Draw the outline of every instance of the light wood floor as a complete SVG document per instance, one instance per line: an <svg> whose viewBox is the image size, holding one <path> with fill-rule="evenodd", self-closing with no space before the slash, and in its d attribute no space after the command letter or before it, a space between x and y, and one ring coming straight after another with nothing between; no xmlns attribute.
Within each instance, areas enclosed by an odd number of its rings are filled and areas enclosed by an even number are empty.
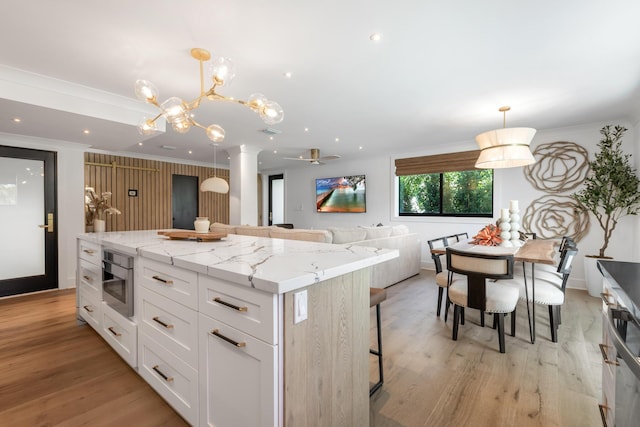
<svg viewBox="0 0 640 427"><path fill-rule="evenodd" d="M558 344L549 341L547 310L538 309L538 338L535 345L529 344L525 305L519 308L516 338L506 336L507 354L499 354L496 331L488 327L482 328L477 324L478 316L469 309L457 342L451 341L451 319L447 324L435 316L436 288L432 272L423 271L420 275L387 289L388 297L382 306L385 383L371 400L370 426L601 426L597 405L600 389L601 361L597 345L601 335L599 300L582 291L568 290ZM131 426L183 426L187 424L88 326L77 326L75 318L75 290L50 292L0 300L0 425L15 426ZM375 359L371 357L371 379L378 373Z"/></svg>
<svg viewBox="0 0 640 427"><path fill-rule="evenodd" d="M529 340L526 307L523 302L518 306L516 337L506 336L506 354L499 354L497 332L490 327L480 328L478 311L467 310L467 323L460 326L458 341L451 340L452 315L445 325L443 318L436 317L437 287L434 283L434 272L423 271L420 275L387 289L388 299L381 304L385 383L380 391L372 397L370 409L370 425L378 427L412 426L545 426L602 426L597 404L601 391L601 358L598 345L601 340L600 300L589 296L586 291L568 290L563 310L558 343L551 343L547 308L540 305L536 311L537 340L533 346ZM372 355L370 378L377 379L377 366ZM371 325L375 318L372 308Z"/></svg>

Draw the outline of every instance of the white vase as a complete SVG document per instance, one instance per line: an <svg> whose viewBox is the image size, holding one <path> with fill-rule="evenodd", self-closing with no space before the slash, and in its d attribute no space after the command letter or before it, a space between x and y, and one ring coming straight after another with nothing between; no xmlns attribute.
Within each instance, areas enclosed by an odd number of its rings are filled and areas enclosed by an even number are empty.
<svg viewBox="0 0 640 427"><path fill-rule="evenodd" d="M209 217L197 217L195 221L194 222L195 232L198 233L208 233L209 231L210 222L208 218Z"/></svg>
<svg viewBox="0 0 640 427"><path fill-rule="evenodd" d="M106 224L105 220L99 219L94 219L93 224L93 231L96 232L104 232L106 229Z"/></svg>
<svg viewBox="0 0 640 427"><path fill-rule="evenodd" d="M597 261L601 258L586 256L584 258L584 270L585 280L588 292L590 296L600 298L601 294L603 291L603 281L604 279L601 273L597 267Z"/></svg>

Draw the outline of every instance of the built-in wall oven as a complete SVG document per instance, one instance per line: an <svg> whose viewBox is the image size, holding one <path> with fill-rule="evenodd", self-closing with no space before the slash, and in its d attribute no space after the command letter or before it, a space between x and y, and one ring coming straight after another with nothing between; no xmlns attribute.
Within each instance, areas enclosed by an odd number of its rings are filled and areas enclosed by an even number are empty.
<svg viewBox="0 0 640 427"><path fill-rule="evenodd" d="M618 306L611 306L608 310L608 331L615 349L616 357L615 366L615 427L637 427L640 422L640 326L639 319L633 316L631 312Z"/></svg>
<svg viewBox="0 0 640 427"><path fill-rule="evenodd" d="M111 249L105 248L103 250L102 268L103 278L103 290L102 294L104 302L125 317L133 317L134 313L133 293L134 271L134 257Z"/></svg>

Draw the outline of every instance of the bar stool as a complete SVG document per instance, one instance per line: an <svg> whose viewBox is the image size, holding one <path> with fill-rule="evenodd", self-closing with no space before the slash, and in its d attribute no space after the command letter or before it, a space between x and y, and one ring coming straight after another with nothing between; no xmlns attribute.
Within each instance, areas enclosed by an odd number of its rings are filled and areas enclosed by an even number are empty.
<svg viewBox="0 0 640 427"><path fill-rule="evenodd" d="M382 343L381 327L380 304L382 301L386 300L386 290L381 288L370 288L370 307L376 306L377 343L377 350L370 349L370 353L378 357L379 377L379 381L370 388L369 395L370 397L382 386L384 381L383 376L383 366Z"/></svg>

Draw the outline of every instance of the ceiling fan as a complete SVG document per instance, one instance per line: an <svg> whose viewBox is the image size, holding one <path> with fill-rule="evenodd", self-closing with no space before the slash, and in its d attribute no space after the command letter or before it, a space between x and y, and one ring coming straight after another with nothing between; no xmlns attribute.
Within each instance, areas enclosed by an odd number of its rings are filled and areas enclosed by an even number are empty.
<svg viewBox="0 0 640 427"><path fill-rule="evenodd" d="M303 158L302 156L295 158L286 157L283 159L293 160L297 160L306 161L313 165L319 165L324 164L323 161L334 160L342 157L338 155L332 155L320 157L320 150L316 148L312 148L310 151L310 158Z"/></svg>

